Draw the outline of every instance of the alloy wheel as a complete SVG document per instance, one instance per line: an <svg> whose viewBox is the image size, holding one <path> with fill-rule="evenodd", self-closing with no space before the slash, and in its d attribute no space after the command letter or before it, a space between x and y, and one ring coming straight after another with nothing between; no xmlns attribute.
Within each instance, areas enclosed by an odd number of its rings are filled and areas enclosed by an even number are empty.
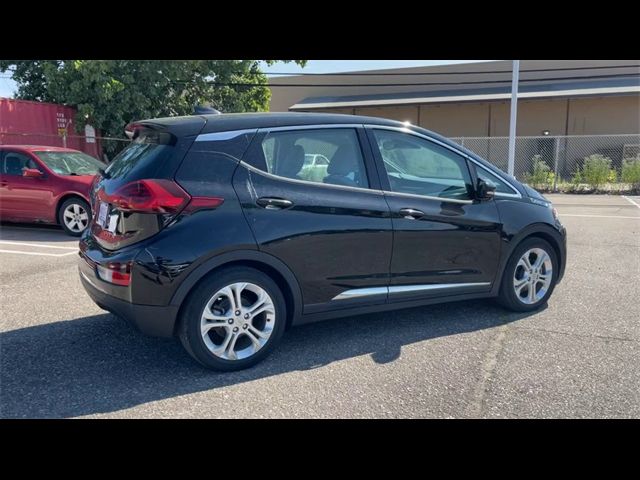
<svg viewBox="0 0 640 480"><path fill-rule="evenodd" d="M544 298L551 285L552 279L552 263L551 258L547 252L540 248L533 248L526 251L521 257L516 265L513 281L513 286L516 296L521 303L529 305L536 303Z"/></svg>
<svg viewBox="0 0 640 480"><path fill-rule="evenodd" d="M202 338L208 350L216 356L225 360L241 360L252 356L264 347L272 334L276 320L274 302L267 292L259 286L251 283L237 282L224 287L214 294L207 303L202 313L200 325Z"/></svg>
<svg viewBox="0 0 640 480"><path fill-rule="evenodd" d="M81 205L73 203L66 207L63 213L63 220L66 226L70 231L78 233L83 231L87 228L89 221L89 216L86 210Z"/></svg>

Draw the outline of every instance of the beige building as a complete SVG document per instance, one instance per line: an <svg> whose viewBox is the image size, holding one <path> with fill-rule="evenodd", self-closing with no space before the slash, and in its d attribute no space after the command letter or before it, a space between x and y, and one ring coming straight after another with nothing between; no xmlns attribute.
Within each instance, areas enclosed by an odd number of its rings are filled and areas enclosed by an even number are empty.
<svg viewBox="0 0 640 480"><path fill-rule="evenodd" d="M495 137L508 135L510 99L511 60L481 63L359 72L367 75L311 76L291 76L271 78L271 111L308 111L368 115L407 121L450 137ZM640 60L590 61L538 61L526 60L520 62L520 74L517 129L517 136L640 134ZM389 84L427 83L432 85L379 86ZM288 87L287 84L310 85L302 87ZM548 70L569 68L574 70Z"/></svg>

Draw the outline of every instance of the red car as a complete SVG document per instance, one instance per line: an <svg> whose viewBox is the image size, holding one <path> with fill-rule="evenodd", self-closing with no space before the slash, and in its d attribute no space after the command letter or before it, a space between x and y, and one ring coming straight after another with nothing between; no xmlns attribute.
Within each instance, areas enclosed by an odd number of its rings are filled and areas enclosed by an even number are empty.
<svg viewBox="0 0 640 480"><path fill-rule="evenodd" d="M48 146L0 145L0 219L4 221L58 223L72 236L79 236L89 224L91 216L89 200L89 191L96 173L105 165L91 156L76 150Z"/></svg>

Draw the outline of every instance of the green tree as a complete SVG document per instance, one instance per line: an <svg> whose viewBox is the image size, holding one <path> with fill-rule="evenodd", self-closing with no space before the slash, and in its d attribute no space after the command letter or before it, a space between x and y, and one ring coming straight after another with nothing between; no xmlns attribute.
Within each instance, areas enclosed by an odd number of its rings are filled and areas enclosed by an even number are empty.
<svg viewBox="0 0 640 480"><path fill-rule="evenodd" d="M130 121L148 118L192 114L195 105L206 103L223 112L264 111L268 109L270 95L265 74L260 69L260 60L67 60L28 61L24 60L0 60L0 72L10 71L18 85L17 98L57 103L72 106L78 110L75 126L80 132L87 117L90 123L102 131L104 135L122 137L124 128ZM303 67L307 63L303 60L292 60ZM267 60L266 64L273 64L275 60Z"/></svg>

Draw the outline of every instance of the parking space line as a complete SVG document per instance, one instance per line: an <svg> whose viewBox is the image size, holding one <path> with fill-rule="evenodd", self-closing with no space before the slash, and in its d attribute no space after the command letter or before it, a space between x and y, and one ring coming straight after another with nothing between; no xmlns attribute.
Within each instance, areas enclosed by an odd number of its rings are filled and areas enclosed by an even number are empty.
<svg viewBox="0 0 640 480"><path fill-rule="evenodd" d="M12 245L23 246L33 247L46 248L56 249L73 250L78 250L78 247L53 246L49 245L37 244L20 242L0 240L0 244Z"/></svg>
<svg viewBox="0 0 640 480"><path fill-rule="evenodd" d="M615 216L599 215L577 214L565 214L559 213L560 218L561 217L575 217L598 218L609 218L632 219L636 219L640 220L640 216Z"/></svg>
<svg viewBox="0 0 640 480"><path fill-rule="evenodd" d="M622 197L626 199L627 201L636 206L636 207L640 209L640 204L639 204L632 199L628 197L623 195Z"/></svg>
<svg viewBox="0 0 640 480"><path fill-rule="evenodd" d="M61 257L76 254L76 251L57 254L51 253L30 252L26 252L17 250L10 250L0 249L0 253L9 253L27 255L42 256L57 257Z"/></svg>

